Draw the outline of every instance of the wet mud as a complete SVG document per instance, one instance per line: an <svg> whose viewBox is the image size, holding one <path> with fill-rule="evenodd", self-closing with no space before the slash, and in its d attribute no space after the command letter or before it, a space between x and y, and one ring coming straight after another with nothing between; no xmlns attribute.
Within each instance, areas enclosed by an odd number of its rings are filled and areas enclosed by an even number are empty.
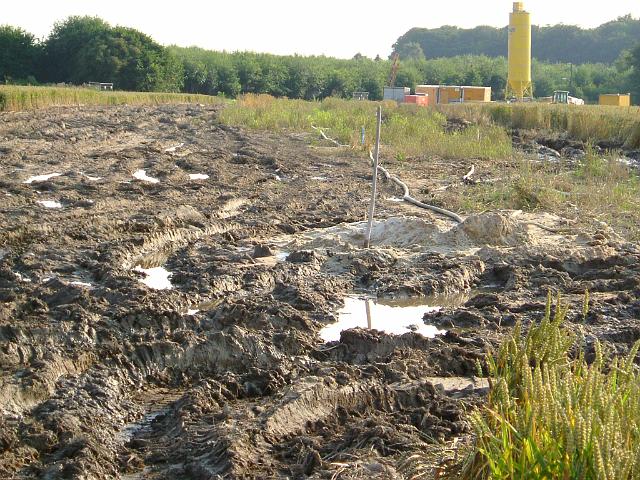
<svg viewBox="0 0 640 480"><path fill-rule="evenodd" d="M533 322L542 316L548 290L562 291L573 307L569 322L621 353L640 337L640 250L604 225L579 232L570 222L553 214L506 211L467 216L461 225L398 201L396 187L383 182L371 250L362 249L371 170L365 156L319 144L313 135L255 133L219 124L217 107L193 106L65 108L0 116L0 478L24 479L404 478L411 459L469 435L465 413L483 401L487 384L477 377L485 353L517 322ZM345 329L336 341L324 341L321 330L337 321L346 299L354 295L382 298L397 305L421 305L420 298L434 299L410 323L422 322L442 331L430 338L408 328L401 336L365 328ZM387 166L417 192L424 191L434 171L457 179L467 171L466 161L454 162L389 162ZM584 290L590 290L589 312L582 317ZM149 281L150 272L161 273L161 284ZM42 201L59 202L60 208L47 208Z"/></svg>

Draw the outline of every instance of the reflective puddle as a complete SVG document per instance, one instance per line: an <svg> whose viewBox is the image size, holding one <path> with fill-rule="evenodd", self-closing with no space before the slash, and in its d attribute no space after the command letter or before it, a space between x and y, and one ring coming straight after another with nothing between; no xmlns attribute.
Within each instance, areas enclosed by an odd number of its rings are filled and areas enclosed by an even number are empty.
<svg viewBox="0 0 640 480"><path fill-rule="evenodd" d="M151 183L159 183L159 180L153 177L151 177L147 175L145 170L144 169L140 169L133 173L133 177L139 180Z"/></svg>
<svg viewBox="0 0 640 480"><path fill-rule="evenodd" d="M198 174L189 174L190 181L191 180L204 180L209 178L209 176L210 175L197 173Z"/></svg>
<svg viewBox="0 0 640 480"><path fill-rule="evenodd" d="M150 288L158 290L169 289L173 288L169 278L173 274L162 267L143 268L143 267L139 265L134 268L134 271L142 273L146 276L140 281Z"/></svg>
<svg viewBox="0 0 640 480"><path fill-rule="evenodd" d="M38 175L29 177L28 179L23 182L23 183L28 184L47 181L48 180L54 177L60 176L63 174L59 173L52 173L50 174Z"/></svg>
<svg viewBox="0 0 640 480"><path fill-rule="evenodd" d="M46 208L62 208L62 204L61 203L57 201L47 200L40 200L36 202Z"/></svg>
<svg viewBox="0 0 640 480"><path fill-rule="evenodd" d="M419 333L426 337L431 338L436 335L446 333L434 326L424 324L422 318L425 313L438 311L447 306L458 306L469 298L469 294L456 294L458 295L392 299L350 296L344 299L345 306L337 312L338 321L325 327L320 332L320 336L325 342L336 341L340 340L340 333L345 330L358 327L378 330L389 334L400 335L411 331Z"/></svg>

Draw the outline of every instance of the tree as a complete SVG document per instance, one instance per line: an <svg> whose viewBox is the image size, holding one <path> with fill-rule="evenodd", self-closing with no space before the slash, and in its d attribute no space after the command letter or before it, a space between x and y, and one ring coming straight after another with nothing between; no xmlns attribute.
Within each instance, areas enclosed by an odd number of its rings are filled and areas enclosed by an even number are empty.
<svg viewBox="0 0 640 480"><path fill-rule="evenodd" d="M397 52L402 60L425 60L425 55L423 49L418 42L410 42L400 46Z"/></svg>
<svg viewBox="0 0 640 480"><path fill-rule="evenodd" d="M30 77L34 77L36 73L36 65L40 51L40 47L36 42L34 36L20 28L5 25L0 27L0 81L6 82L12 80L26 80Z"/></svg>
<svg viewBox="0 0 640 480"><path fill-rule="evenodd" d="M640 43L632 50L631 57L631 61L633 68L630 77L630 82L633 89L633 97L637 104L640 100Z"/></svg>
<svg viewBox="0 0 640 480"><path fill-rule="evenodd" d="M172 53L157 43L150 37L132 28L120 27L112 27L101 19L93 17L70 17L66 21L56 24L52 33L45 43L44 52L45 61L44 76L49 81L79 84L95 81L112 82L118 89L142 91L180 91L184 83L183 65Z"/></svg>
<svg viewBox="0 0 640 480"><path fill-rule="evenodd" d="M71 82L78 76L78 72L84 70L84 75L88 74L89 67L82 64L88 60L88 56L82 49L95 48L91 44L98 38L103 39L110 28L106 22L96 17L81 16L72 16L63 22L59 22L55 24L52 32L44 44L44 56L42 76L45 81L54 82ZM90 80L98 80L94 78Z"/></svg>

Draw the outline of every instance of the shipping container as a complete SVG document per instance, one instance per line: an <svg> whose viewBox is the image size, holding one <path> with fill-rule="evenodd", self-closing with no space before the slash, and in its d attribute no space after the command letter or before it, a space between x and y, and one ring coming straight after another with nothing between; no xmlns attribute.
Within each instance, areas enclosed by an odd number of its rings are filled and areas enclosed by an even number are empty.
<svg viewBox="0 0 640 480"><path fill-rule="evenodd" d="M601 94L599 97L599 105L620 106L625 106L627 107L631 105L631 98L630 94Z"/></svg>
<svg viewBox="0 0 640 480"><path fill-rule="evenodd" d="M405 96L410 94L410 87L384 87L383 92L383 100L394 100L400 103L404 101Z"/></svg>
<svg viewBox="0 0 640 480"><path fill-rule="evenodd" d="M405 95L404 100L405 103L410 103L415 104L421 106L426 106L430 105L430 99L429 95L424 94L421 94L417 95Z"/></svg>
<svg viewBox="0 0 640 480"><path fill-rule="evenodd" d="M477 86L462 86L462 98L464 102L491 102L491 87Z"/></svg>
<svg viewBox="0 0 640 480"><path fill-rule="evenodd" d="M461 87L457 86L440 86L439 91L439 103L443 104L454 103L459 103L461 99Z"/></svg>
<svg viewBox="0 0 640 480"><path fill-rule="evenodd" d="M424 94L429 95L431 105L435 105L435 104L439 103L439 85L417 85L415 89L416 94Z"/></svg>

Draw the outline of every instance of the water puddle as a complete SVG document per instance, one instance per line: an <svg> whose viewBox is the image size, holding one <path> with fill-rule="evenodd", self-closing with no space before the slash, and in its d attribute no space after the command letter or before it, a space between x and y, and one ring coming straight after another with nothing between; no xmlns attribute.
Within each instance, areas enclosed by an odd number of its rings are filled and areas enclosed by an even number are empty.
<svg viewBox="0 0 640 480"><path fill-rule="evenodd" d="M199 174L189 174L190 181L191 180L204 180L209 178L209 175L205 174L201 174L197 173Z"/></svg>
<svg viewBox="0 0 640 480"><path fill-rule="evenodd" d="M151 289L161 290L174 288L169 279L169 277L173 275L163 267L144 268L138 264L134 269L134 271L145 274L145 278L141 279L140 281Z"/></svg>
<svg viewBox="0 0 640 480"><path fill-rule="evenodd" d="M140 169L133 173L133 177L139 180L151 183L159 183L159 180L153 177L151 177L147 175L145 170L144 169Z"/></svg>
<svg viewBox="0 0 640 480"><path fill-rule="evenodd" d="M89 175L83 172L81 172L82 175L90 181L98 181L102 179L102 177L94 176Z"/></svg>
<svg viewBox="0 0 640 480"><path fill-rule="evenodd" d="M176 151L177 149L182 147L183 145L184 147L184 143L180 143L178 144L173 146L165 149L164 152L168 153L172 153Z"/></svg>
<svg viewBox="0 0 640 480"><path fill-rule="evenodd" d="M38 175L29 177L29 178L22 183L27 184L28 184L47 181L48 180L55 177L63 175L60 173L52 173L50 174Z"/></svg>
<svg viewBox="0 0 640 480"><path fill-rule="evenodd" d="M432 338L436 335L446 333L434 326L424 324L422 318L425 313L440 311L443 307L460 305L468 298L468 294L460 294L458 295L392 299L350 296L346 297L344 307L337 312L338 316L337 322L326 326L320 332L320 336L325 342L336 341L340 340L340 333L345 330L358 327L378 330L389 334L400 335L411 331L419 333L428 338Z"/></svg>
<svg viewBox="0 0 640 480"><path fill-rule="evenodd" d="M37 203L47 208L62 208L62 204L61 203L57 201L47 200L39 200L35 203Z"/></svg>
<svg viewBox="0 0 640 480"><path fill-rule="evenodd" d="M319 181L327 181L328 179L327 177L321 176L315 176L310 178L312 179L310 180Z"/></svg>

